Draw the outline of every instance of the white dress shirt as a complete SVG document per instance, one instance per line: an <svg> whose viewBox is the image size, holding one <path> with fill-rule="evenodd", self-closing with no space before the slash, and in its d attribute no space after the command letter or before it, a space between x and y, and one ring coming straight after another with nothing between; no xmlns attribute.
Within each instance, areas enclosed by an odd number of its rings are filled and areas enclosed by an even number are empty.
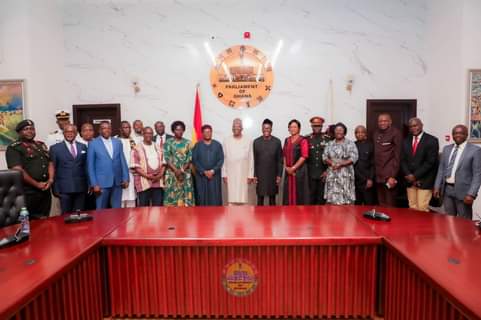
<svg viewBox="0 0 481 320"><path fill-rule="evenodd" d="M156 136L156 140L155 142L157 146L161 147L163 147L163 143L164 145L166 141L166 134L165 131L163 135L158 135ZM162 146L160 145L161 139L162 141Z"/></svg>
<svg viewBox="0 0 481 320"><path fill-rule="evenodd" d="M101 137L102 141L103 141L104 145L105 146L110 157L111 158L113 158L113 145L112 140L109 136L108 140L103 137Z"/></svg>
<svg viewBox="0 0 481 320"><path fill-rule="evenodd" d="M452 171L452 176L447 178L446 181L446 182L450 184L454 184L455 182L455 176L457 168L459 164L459 161L461 157L467 143L467 141L464 142L458 146L458 149ZM448 163L448 165L450 161L456 147L456 145L454 145L449 158Z"/></svg>

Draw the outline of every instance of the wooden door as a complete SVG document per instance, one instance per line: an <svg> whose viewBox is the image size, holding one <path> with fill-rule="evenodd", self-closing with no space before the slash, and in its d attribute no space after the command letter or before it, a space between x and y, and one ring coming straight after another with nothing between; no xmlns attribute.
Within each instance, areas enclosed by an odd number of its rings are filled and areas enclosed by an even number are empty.
<svg viewBox="0 0 481 320"><path fill-rule="evenodd" d="M120 104L87 104L83 105L73 105L73 120L79 131L82 124L87 123L93 124L96 138L98 136L98 132L99 126L102 121L110 121L112 128L112 136L119 134L120 130L121 115L120 108Z"/></svg>

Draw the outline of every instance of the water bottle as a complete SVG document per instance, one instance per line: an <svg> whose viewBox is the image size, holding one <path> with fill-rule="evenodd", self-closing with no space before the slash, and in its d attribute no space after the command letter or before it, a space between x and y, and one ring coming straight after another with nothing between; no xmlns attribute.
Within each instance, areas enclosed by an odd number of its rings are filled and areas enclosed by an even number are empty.
<svg viewBox="0 0 481 320"><path fill-rule="evenodd" d="M19 218L21 226L20 227L21 233L28 235L30 234L29 215L29 213L26 207L21 207Z"/></svg>

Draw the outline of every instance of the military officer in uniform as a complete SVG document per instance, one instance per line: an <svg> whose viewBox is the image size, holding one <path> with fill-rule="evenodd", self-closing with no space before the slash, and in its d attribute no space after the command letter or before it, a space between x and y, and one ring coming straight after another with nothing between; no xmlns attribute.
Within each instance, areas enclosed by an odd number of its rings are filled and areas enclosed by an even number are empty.
<svg viewBox="0 0 481 320"><path fill-rule="evenodd" d="M56 113L56 117L57 121L56 122L58 126L58 129L48 135L46 143L49 149L52 145L64 141L63 129L65 125L70 124L70 115L68 112L64 111L60 111Z"/></svg>
<svg viewBox="0 0 481 320"><path fill-rule="evenodd" d="M33 121L29 120L23 120L15 127L18 135L18 140L12 143L7 147L6 154L7 165L9 169L18 170L23 174L24 190L26 205L32 219L46 217L49 215L51 204L51 194L50 189L54 179L54 167L50 159L47 147L43 142L34 140L36 132Z"/></svg>
<svg viewBox="0 0 481 320"><path fill-rule="evenodd" d="M312 133L307 136L309 147L309 156L307 160L310 192L310 204L325 204L324 194L324 190L326 170L326 166L322 160L322 155L325 148L330 140L330 137L326 134L322 132L322 127L324 123L324 118L317 116L310 118Z"/></svg>

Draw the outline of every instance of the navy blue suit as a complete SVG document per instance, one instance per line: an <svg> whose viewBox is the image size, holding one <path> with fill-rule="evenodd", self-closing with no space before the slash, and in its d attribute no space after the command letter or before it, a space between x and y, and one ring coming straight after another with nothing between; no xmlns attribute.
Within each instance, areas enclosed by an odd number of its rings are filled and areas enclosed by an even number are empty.
<svg viewBox="0 0 481 320"><path fill-rule="evenodd" d="M74 142L76 147L76 155L75 159L64 141L63 141L50 147L50 154L55 170L55 176L53 188L53 192L59 195L62 213L85 209L85 198L88 188L87 167L86 169L87 157L87 146L78 142Z"/></svg>
<svg viewBox="0 0 481 320"><path fill-rule="evenodd" d="M101 137L99 136L90 142L87 153L87 161L89 182L92 187L99 186L101 189L101 193L97 198L96 205L97 209L107 208L109 204L113 208L121 208L121 203L122 188L121 186L123 182L129 182L129 175L127 163L123 153L123 149L121 141L116 138L112 138L113 153L112 158L108 152Z"/></svg>

